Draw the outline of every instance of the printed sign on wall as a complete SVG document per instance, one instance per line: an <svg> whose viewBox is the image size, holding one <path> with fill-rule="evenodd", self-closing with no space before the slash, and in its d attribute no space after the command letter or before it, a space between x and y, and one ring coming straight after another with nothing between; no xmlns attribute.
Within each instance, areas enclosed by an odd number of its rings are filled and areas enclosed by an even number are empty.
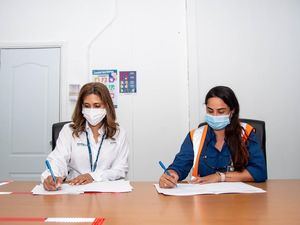
<svg viewBox="0 0 300 225"><path fill-rule="evenodd" d="M72 101L76 102L80 91L80 87L81 88L79 84L69 84L69 100Z"/></svg>
<svg viewBox="0 0 300 225"><path fill-rule="evenodd" d="M118 89L117 74L117 70L92 70L93 80L95 82L100 82L106 85L111 95L113 102L115 108L117 108L118 98Z"/></svg>
<svg viewBox="0 0 300 225"><path fill-rule="evenodd" d="M137 92L136 77L136 71L121 71L119 72L120 82L120 93L135 93Z"/></svg>

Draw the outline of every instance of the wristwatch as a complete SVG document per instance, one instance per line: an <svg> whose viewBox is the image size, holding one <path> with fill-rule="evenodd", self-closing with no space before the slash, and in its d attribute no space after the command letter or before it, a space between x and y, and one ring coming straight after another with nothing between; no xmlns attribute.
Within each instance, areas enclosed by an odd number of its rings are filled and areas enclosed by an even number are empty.
<svg viewBox="0 0 300 225"><path fill-rule="evenodd" d="M226 177L225 173L224 173L217 171L216 174L220 176L220 182L225 182Z"/></svg>

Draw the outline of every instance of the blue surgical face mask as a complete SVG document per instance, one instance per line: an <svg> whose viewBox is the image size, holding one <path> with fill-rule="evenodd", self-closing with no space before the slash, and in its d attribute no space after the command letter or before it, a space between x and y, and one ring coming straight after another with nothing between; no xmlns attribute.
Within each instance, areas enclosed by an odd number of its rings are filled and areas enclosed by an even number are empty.
<svg viewBox="0 0 300 225"><path fill-rule="evenodd" d="M229 123L230 125L230 115L218 116L214 116L207 114L206 113L205 120L210 127L215 130L221 130L225 128Z"/></svg>

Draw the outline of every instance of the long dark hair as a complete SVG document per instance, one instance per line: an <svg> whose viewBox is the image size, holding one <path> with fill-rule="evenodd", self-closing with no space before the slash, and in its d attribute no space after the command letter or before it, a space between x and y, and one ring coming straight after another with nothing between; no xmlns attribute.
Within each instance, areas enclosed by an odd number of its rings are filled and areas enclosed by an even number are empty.
<svg viewBox="0 0 300 225"><path fill-rule="evenodd" d="M207 104L209 98L217 97L223 100L226 105L228 105L232 113L230 120L230 124L225 128L225 140L227 143L231 152L232 159L235 170L240 171L244 170L248 162L249 158L249 154L247 149L246 144L242 139L243 128L240 124L239 115L240 110L238 101L235 94L229 87L223 86L216 86L209 91L206 96L205 100L205 104Z"/></svg>
<svg viewBox="0 0 300 225"><path fill-rule="evenodd" d="M75 108L73 114L72 118L73 124L72 122L71 127L73 130L73 135L79 137L79 134L85 130L85 124L86 120L83 116L82 112L82 108L83 102L85 97L91 94L94 94L98 96L102 100L105 105L105 106L107 113L105 117L103 119L103 125L105 129L106 138L113 138L117 130L118 123L116 123L116 115L111 96L110 95L109 91L105 85L101 83L97 82L92 82L86 84L81 88Z"/></svg>

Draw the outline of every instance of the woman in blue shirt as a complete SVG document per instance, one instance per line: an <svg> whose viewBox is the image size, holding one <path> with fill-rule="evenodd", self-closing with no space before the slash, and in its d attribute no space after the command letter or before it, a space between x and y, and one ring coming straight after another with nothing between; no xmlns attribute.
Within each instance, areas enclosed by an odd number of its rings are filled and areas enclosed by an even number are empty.
<svg viewBox="0 0 300 225"><path fill-rule="evenodd" d="M207 94L205 99L206 111L205 120L207 124L192 131L187 135L181 147L180 151L176 156L173 162L168 168L169 176L166 172L160 177L159 184L161 188L171 188L176 186L177 182L186 178L192 168L192 178L191 183L209 183L229 181L250 181L261 182L267 179L266 167L263 152L257 139L252 127L248 124L241 123L239 119L239 104L234 93L229 87L222 86L218 86L211 89Z"/></svg>

